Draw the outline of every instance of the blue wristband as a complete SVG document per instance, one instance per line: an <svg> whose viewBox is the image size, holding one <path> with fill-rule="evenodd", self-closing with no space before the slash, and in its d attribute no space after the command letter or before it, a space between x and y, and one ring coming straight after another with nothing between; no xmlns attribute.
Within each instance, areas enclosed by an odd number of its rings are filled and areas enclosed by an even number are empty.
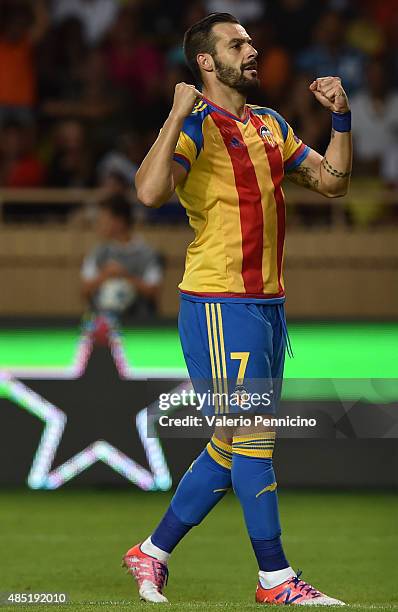
<svg viewBox="0 0 398 612"><path fill-rule="evenodd" d="M332 112L332 127L335 131L342 132L347 132L351 131L351 111L344 113L340 113Z"/></svg>

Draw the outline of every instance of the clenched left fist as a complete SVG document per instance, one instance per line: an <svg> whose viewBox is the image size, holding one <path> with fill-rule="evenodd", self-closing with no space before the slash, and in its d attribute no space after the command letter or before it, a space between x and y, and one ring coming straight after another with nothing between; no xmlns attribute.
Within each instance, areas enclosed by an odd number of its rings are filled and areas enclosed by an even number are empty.
<svg viewBox="0 0 398 612"><path fill-rule="evenodd" d="M350 111L347 95L343 88L339 77L322 77L314 80L309 87L318 101L325 107L332 111L339 113L344 113Z"/></svg>

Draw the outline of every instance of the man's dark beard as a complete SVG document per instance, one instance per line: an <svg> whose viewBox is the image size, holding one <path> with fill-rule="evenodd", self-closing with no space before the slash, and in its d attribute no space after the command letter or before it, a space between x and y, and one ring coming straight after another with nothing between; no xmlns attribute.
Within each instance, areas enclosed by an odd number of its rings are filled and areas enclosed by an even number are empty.
<svg viewBox="0 0 398 612"><path fill-rule="evenodd" d="M244 95L247 95L258 88L260 83L258 79L248 79L244 74L243 70L238 70L227 65L214 58L213 57L215 65L217 78L224 84Z"/></svg>

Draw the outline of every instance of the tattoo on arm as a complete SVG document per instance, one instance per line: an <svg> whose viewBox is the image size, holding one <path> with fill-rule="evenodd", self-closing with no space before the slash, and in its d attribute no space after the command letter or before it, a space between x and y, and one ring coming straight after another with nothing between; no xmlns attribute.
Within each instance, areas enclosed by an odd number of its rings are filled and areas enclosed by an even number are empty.
<svg viewBox="0 0 398 612"><path fill-rule="evenodd" d="M318 190L319 180L315 171L311 168L302 164L296 168L293 172L291 172L287 175L290 180L299 185L316 191Z"/></svg>
<svg viewBox="0 0 398 612"><path fill-rule="evenodd" d="M351 172L352 171L344 172L339 171L332 166L324 156L321 163L323 167L328 173L337 178L346 178L350 176Z"/></svg>

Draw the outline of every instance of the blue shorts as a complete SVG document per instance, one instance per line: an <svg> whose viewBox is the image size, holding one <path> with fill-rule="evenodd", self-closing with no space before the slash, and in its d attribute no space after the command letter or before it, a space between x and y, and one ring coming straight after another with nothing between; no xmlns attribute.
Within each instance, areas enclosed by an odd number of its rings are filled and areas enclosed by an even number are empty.
<svg viewBox="0 0 398 612"><path fill-rule="evenodd" d="M244 303L229 299L201 298L181 293L180 309L178 324L180 338L189 374L196 393L214 392L211 398L203 406L203 414L248 414L275 414L280 397L284 365L285 351L288 341L284 307L284 303ZM250 402L251 393L255 397L256 401Z"/></svg>

